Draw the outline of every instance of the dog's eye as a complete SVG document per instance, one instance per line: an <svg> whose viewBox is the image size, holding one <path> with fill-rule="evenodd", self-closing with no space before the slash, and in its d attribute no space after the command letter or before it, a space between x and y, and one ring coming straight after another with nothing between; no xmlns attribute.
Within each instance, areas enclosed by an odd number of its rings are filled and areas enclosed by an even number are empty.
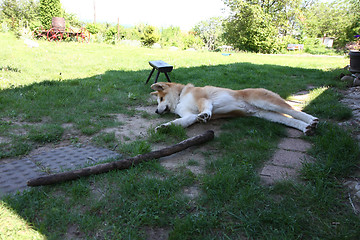
<svg viewBox="0 0 360 240"><path fill-rule="evenodd" d="M163 101L163 97L160 97L160 101Z"/></svg>

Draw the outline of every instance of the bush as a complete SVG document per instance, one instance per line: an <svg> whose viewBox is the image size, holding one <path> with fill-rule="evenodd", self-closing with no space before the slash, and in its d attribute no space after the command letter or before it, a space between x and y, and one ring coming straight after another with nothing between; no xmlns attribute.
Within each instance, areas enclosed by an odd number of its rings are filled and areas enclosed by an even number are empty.
<svg viewBox="0 0 360 240"><path fill-rule="evenodd" d="M95 34L99 33L100 29L99 25L97 24L88 24L87 23L86 28L91 34Z"/></svg>
<svg viewBox="0 0 360 240"><path fill-rule="evenodd" d="M192 34L184 34L181 39L182 44L183 44L182 48L185 49L191 48L200 49L204 46L204 42L202 41L200 37L196 36L195 36Z"/></svg>
<svg viewBox="0 0 360 240"><path fill-rule="evenodd" d="M176 27L170 26L172 27L166 28L161 30L161 37L160 41L162 46L170 46L181 47L181 32L180 27Z"/></svg>
<svg viewBox="0 0 360 240"><path fill-rule="evenodd" d="M306 53L313 54L332 55L336 54L336 51L333 49L327 47L323 44L322 43L321 39L317 38L305 38L303 41L304 46L304 50Z"/></svg>
<svg viewBox="0 0 360 240"><path fill-rule="evenodd" d="M155 43L157 43L160 39L160 35L157 29L153 26L148 25L144 27L141 38L141 43L145 46L151 46Z"/></svg>

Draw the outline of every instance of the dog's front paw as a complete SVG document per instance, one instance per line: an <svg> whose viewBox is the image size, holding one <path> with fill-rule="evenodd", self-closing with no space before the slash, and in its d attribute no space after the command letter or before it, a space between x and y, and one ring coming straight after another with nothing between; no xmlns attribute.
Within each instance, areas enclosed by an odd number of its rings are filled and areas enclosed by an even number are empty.
<svg viewBox="0 0 360 240"><path fill-rule="evenodd" d="M164 129L168 127L168 124L164 123L166 124L162 124L158 126L155 128L155 132L159 132L157 131Z"/></svg>
<svg viewBox="0 0 360 240"><path fill-rule="evenodd" d="M204 122L205 123L210 120L211 116L210 114L206 113L201 113L197 116L197 120L200 122Z"/></svg>

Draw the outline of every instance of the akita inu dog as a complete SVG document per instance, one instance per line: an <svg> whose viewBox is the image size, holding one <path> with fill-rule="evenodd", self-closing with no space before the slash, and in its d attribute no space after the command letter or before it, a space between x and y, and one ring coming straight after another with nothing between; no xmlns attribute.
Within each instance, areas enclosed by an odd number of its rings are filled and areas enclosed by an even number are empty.
<svg viewBox="0 0 360 240"><path fill-rule="evenodd" d="M303 112L295 110L283 99L278 94L262 88L251 88L240 90L234 90L212 86L196 87L190 83L186 85L174 83L159 82L151 85L151 88L157 92L150 93L157 96L158 105L155 113L160 114L168 112L173 112L181 117L161 125L156 128L156 132L159 128L165 127L171 124L180 125L185 128L197 122L206 122L213 118L217 118L241 116L253 116L265 119L274 122L280 123L299 130L308 135L312 134L319 121L317 118Z"/></svg>

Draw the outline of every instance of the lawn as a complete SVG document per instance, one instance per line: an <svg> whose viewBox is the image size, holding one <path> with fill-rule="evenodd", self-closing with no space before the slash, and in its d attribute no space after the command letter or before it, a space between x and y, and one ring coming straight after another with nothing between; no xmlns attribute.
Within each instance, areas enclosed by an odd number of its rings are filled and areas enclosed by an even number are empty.
<svg viewBox="0 0 360 240"><path fill-rule="evenodd" d="M24 43L11 35L0 33L0 161L25 155L42 146L54 146L65 139L64 124L71 125L78 134L91 138L95 144L105 147L121 146L116 150L127 157L150 151L155 143L173 141L178 141L186 137L186 130L174 128L166 134L149 130L147 135L130 143L121 142L113 133L104 134L100 132L106 128L115 128L122 124L114 119L114 114L135 115L136 107L154 105L153 101L149 100L150 84L144 84L151 69L147 61L162 60L175 66L170 75L172 81L182 83L192 83L198 86L212 85L237 89L249 87L263 87L278 93L285 98L295 93L312 87L313 100L304 111L320 117L321 123L315 136L305 138L315 145L309 152L316 160L302 169L302 182L281 182L271 187L261 185L257 171L272 154L278 142L286 134L283 126L259 119L245 118L227 120L223 126L221 134L208 144L210 150L201 154L206 158L205 174L195 175L186 168L179 168L175 171L168 170L156 161L145 163L128 170L112 172L52 186L35 188L30 191L4 197L0 202L0 239L73 239L145 239L149 232L166 233L170 239L358 239L360 235L360 220L354 213L347 199L346 189L341 187L342 179L353 175L359 162L359 148L349 132L338 127L335 122L351 118L351 110L339 103L341 95L337 90L346 87L337 78L348 63L348 59L341 57L298 55L265 55L246 53L236 53L226 56L212 52L171 51L162 49L136 48L118 45L39 42L40 48L28 48ZM201 194L196 198L187 197L182 191L193 186L198 186ZM162 75L159 81L167 81ZM194 161L188 164L198 164Z"/></svg>

